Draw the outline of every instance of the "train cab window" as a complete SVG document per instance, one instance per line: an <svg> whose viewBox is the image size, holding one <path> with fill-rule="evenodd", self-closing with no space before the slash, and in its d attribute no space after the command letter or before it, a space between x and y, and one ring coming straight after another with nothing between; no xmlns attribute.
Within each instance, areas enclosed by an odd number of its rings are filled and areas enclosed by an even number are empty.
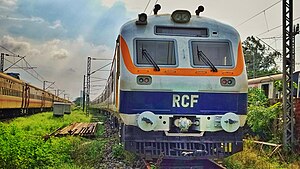
<svg viewBox="0 0 300 169"><path fill-rule="evenodd" d="M157 65L176 65L175 48L175 42L170 40L136 40L136 63L139 65L143 65L148 66L152 65L151 61L149 60L153 60Z"/></svg>
<svg viewBox="0 0 300 169"><path fill-rule="evenodd" d="M193 66L197 67L198 66L209 66L207 62L211 62L214 66L221 67L233 67L233 60L230 48L230 46L229 42L222 42L202 41L193 41L191 42L192 62Z"/></svg>

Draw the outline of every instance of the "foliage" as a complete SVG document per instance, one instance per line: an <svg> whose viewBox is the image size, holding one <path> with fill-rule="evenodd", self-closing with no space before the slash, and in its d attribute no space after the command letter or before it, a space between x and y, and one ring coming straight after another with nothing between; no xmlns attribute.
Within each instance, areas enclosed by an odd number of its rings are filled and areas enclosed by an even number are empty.
<svg viewBox="0 0 300 169"><path fill-rule="evenodd" d="M263 106L263 107L267 106L268 102L268 100L263 90L256 88L249 88L248 91L248 106Z"/></svg>
<svg viewBox="0 0 300 169"><path fill-rule="evenodd" d="M247 123L251 128L253 132L254 132L264 140L268 141L271 140L279 140L275 137L281 137L281 132L276 132L276 134L273 134L273 125L274 121L278 118L282 109L280 101L272 106L268 106L268 101L262 90L257 88L250 88L248 94L248 112Z"/></svg>
<svg viewBox="0 0 300 169"><path fill-rule="evenodd" d="M115 159L118 159L128 164L132 164L136 159L137 157L132 153L125 150L123 145L119 143L120 144L117 144L113 145L112 150L112 154Z"/></svg>
<svg viewBox="0 0 300 169"><path fill-rule="evenodd" d="M76 106L80 106L82 102L82 97L78 97L72 102L74 102Z"/></svg>
<svg viewBox="0 0 300 169"><path fill-rule="evenodd" d="M105 157L104 156L103 151L106 144L107 143L106 140L101 139L99 140L94 140L90 141L86 140L84 143L75 145L75 146L74 150L72 154L72 158L74 159L76 164L79 166L84 166L92 168L92 167L97 166L97 164L104 160Z"/></svg>
<svg viewBox="0 0 300 169"><path fill-rule="evenodd" d="M67 125L72 122L81 121L89 121L89 117L87 117L82 113L73 111L71 115L66 115L62 118L53 117L53 113L44 113L33 115L29 117L24 117L18 118L7 124L5 123L0 123L0 168L46 168L58 166L72 166L72 160L71 155L74 145L81 142L80 138L74 137L64 137L60 138L52 137L46 140L42 137L53 132L58 128Z"/></svg>
<svg viewBox="0 0 300 169"><path fill-rule="evenodd" d="M250 36L252 37L247 37L247 38L243 43L243 51L245 58L246 66L247 68L248 78L254 78L272 74L275 74L280 72L276 64L275 59L277 59L280 55L280 53L276 51L269 51L271 50L265 46L267 45L262 44L260 40L255 38L256 37Z"/></svg>
<svg viewBox="0 0 300 169"><path fill-rule="evenodd" d="M281 111L281 103L277 103L269 107L265 107L261 106L250 105L248 108L248 118L247 118L249 126L251 127L252 131L258 134L263 140L267 140L267 141L271 140L275 136L273 133L273 128L272 128L274 120L278 118ZM277 136L280 137L280 136L281 135Z"/></svg>
<svg viewBox="0 0 300 169"><path fill-rule="evenodd" d="M42 113L33 115L29 117L21 117L14 119L11 123L10 121L10 125L14 125L25 131L27 135L43 136L51 133L58 129L60 127L64 127L74 122L89 122L90 118L85 116L81 111L77 110L72 112L70 115L65 114L63 117L55 117L52 112Z"/></svg>
<svg viewBox="0 0 300 169"><path fill-rule="evenodd" d="M276 80L274 84L274 85L276 88L276 90L282 92L283 90L283 85L282 80ZM297 83L295 82L293 82L293 85L294 89L297 89L298 87Z"/></svg>
<svg viewBox="0 0 300 169"><path fill-rule="evenodd" d="M273 155L272 158L268 156L272 151L274 149L266 149L262 150L260 145L256 145L250 140L248 140L244 142L244 147L243 151L235 154L231 156L224 159L224 163L228 169L247 169L252 168L261 169L270 168L268 169L287 168L292 169L296 168L300 168L299 157L294 157L292 158L290 163L289 164L285 163L281 163L280 156Z"/></svg>
<svg viewBox="0 0 300 169"><path fill-rule="evenodd" d="M112 152L114 157L118 159L123 159L125 157L124 150L125 152L123 145L121 144L115 144L112 148Z"/></svg>

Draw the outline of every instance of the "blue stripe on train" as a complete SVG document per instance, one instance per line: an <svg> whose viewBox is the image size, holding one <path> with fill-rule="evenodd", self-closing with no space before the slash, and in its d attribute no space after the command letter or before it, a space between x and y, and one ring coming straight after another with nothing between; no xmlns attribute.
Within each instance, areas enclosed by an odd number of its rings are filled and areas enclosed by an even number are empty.
<svg viewBox="0 0 300 169"><path fill-rule="evenodd" d="M120 112L127 114L136 114L141 113L144 111L151 111L157 114L185 114L202 115L223 114L227 112L233 112L237 114L246 114L247 110L247 93L214 93L192 92L156 92L134 91L120 91Z"/></svg>

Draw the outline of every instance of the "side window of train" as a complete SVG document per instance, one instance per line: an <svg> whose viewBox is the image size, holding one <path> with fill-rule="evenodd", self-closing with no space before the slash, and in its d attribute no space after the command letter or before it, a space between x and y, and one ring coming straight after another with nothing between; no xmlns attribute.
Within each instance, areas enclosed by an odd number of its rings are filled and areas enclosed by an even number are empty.
<svg viewBox="0 0 300 169"><path fill-rule="evenodd" d="M219 67L230 68L234 67L233 63L234 63L233 59L234 60L231 48L230 42L224 41L191 41L190 44L191 48L190 46L191 51L190 51L192 59L192 66L197 67L205 67L209 66L205 62L204 60L208 60L215 66Z"/></svg>
<svg viewBox="0 0 300 169"><path fill-rule="evenodd" d="M135 40L135 45L136 51L135 58L136 56L135 63L139 66L152 66L152 65L149 60L153 60L157 65L166 65L175 66L177 65L176 58L176 52L175 41L173 40L164 40L152 39L150 40Z"/></svg>
<svg viewBox="0 0 300 169"><path fill-rule="evenodd" d="M269 84L263 84L262 83L261 88L264 92L264 93L267 98L271 98L269 96Z"/></svg>

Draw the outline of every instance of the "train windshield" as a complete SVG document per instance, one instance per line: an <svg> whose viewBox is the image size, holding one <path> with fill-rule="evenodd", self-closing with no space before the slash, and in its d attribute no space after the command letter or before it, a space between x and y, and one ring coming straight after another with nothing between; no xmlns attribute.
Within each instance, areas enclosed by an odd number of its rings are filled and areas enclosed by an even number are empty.
<svg viewBox="0 0 300 169"><path fill-rule="evenodd" d="M192 49L193 65L196 66L207 66L207 64L204 60L199 57L199 51L205 54L205 55L212 64L212 65L216 66L227 67L232 67L233 65L233 59L230 50L230 46L228 42L219 42L201 41L193 41L195 42L191 42Z"/></svg>
<svg viewBox="0 0 300 169"><path fill-rule="evenodd" d="M158 65L176 65L175 50L175 46L174 41L160 40L136 40L136 48L137 46L136 55L136 63L142 65L153 65L151 64L153 63L149 62L149 58L145 57L145 55L143 55L143 51L147 51L147 52L153 61Z"/></svg>

